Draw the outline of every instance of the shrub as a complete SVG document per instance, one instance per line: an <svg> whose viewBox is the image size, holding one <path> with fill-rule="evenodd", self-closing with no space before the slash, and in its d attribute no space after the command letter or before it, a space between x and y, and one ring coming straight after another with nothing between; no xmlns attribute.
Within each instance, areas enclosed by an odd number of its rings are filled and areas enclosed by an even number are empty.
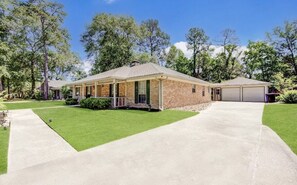
<svg viewBox="0 0 297 185"><path fill-rule="evenodd" d="M72 98L68 98L65 100L65 104L68 105L77 105L78 103L78 99Z"/></svg>
<svg viewBox="0 0 297 185"><path fill-rule="evenodd" d="M68 86L62 86L61 91L62 94L64 99L68 99L71 95L72 91Z"/></svg>
<svg viewBox="0 0 297 185"><path fill-rule="evenodd" d="M8 94L7 91L8 90L3 90L5 91L0 92L0 98L1 98Z"/></svg>
<svg viewBox="0 0 297 185"><path fill-rule="evenodd" d="M50 90L48 93L48 100L53 100L53 92Z"/></svg>
<svg viewBox="0 0 297 185"><path fill-rule="evenodd" d="M34 98L37 100L43 100L44 99L43 94L43 92L38 90L34 92Z"/></svg>
<svg viewBox="0 0 297 185"><path fill-rule="evenodd" d="M277 96L277 100L285 103L297 103L297 90L289 90L291 91L287 91L283 94L281 94L278 98Z"/></svg>
<svg viewBox="0 0 297 185"><path fill-rule="evenodd" d="M82 108L97 109L106 109L110 107L111 105L111 100L108 98L86 98L88 99L84 99L80 101L80 105Z"/></svg>

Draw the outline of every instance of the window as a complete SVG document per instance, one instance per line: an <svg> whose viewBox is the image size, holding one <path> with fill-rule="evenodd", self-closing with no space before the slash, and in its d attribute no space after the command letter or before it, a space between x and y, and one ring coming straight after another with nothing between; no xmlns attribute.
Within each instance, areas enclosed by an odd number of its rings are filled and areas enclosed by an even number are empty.
<svg viewBox="0 0 297 185"><path fill-rule="evenodd" d="M192 85L192 93L196 93L196 85Z"/></svg>
<svg viewBox="0 0 297 185"><path fill-rule="evenodd" d="M91 86L87 86L86 89L86 94L87 96L91 96L92 94L91 93L91 89L92 87Z"/></svg>
<svg viewBox="0 0 297 185"><path fill-rule="evenodd" d="M134 87L135 93L135 102L136 104L139 103L149 104L150 102L150 80L145 80L147 81L136 81L135 84L135 89Z"/></svg>
<svg viewBox="0 0 297 185"><path fill-rule="evenodd" d="M146 81L139 81L138 84L138 103L146 103Z"/></svg>
<svg viewBox="0 0 297 185"><path fill-rule="evenodd" d="M110 84L109 88L110 92L109 91L109 96L112 97L114 96L114 84ZM116 97L120 96L119 95L119 85L117 82L116 87Z"/></svg>
<svg viewBox="0 0 297 185"><path fill-rule="evenodd" d="M80 96L80 87L76 87L75 90L75 94L76 96Z"/></svg>
<svg viewBox="0 0 297 185"><path fill-rule="evenodd" d="M203 86L202 92L202 96L205 96L205 86Z"/></svg>
<svg viewBox="0 0 297 185"><path fill-rule="evenodd" d="M219 95L220 95L220 89L216 89L216 94Z"/></svg>

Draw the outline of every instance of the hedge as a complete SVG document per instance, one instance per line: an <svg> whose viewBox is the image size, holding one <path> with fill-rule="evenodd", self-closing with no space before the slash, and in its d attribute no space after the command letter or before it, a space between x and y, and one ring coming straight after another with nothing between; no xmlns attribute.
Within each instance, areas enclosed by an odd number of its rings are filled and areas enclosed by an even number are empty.
<svg viewBox="0 0 297 185"><path fill-rule="evenodd" d="M72 98L68 98L65 100L65 104L68 105L77 105L78 103L78 99Z"/></svg>
<svg viewBox="0 0 297 185"><path fill-rule="evenodd" d="M80 105L82 108L97 109L106 109L111 107L111 99L107 98L88 98L84 99L80 101Z"/></svg>
<svg viewBox="0 0 297 185"><path fill-rule="evenodd" d="M277 96L277 100L285 103L297 103L297 90L289 90L291 91L287 91L283 94L281 94L278 98Z"/></svg>

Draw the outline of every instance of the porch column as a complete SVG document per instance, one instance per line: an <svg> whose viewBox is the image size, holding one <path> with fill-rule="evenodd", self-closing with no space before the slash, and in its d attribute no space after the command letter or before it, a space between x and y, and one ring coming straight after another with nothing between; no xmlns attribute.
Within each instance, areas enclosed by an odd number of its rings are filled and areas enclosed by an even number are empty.
<svg viewBox="0 0 297 185"><path fill-rule="evenodd" d="M113 101L114 99L113 105L115 109L116 106L116 81L114 78L113 83Z"/></svg>
<svg viewBox="0 0 297 185"><path fill-rule="evenodd" d="M85 84L82 84L82 92L81 97L84 98L85 98Z"/></svg>
<svg viewBox="0 0 297 185"><path fill-rule="evenodd" d="M162 110L163 110L163 82L161 78L159 81L159 109Z"/></svg>
<svg viewBox="0 0 297 185"><path fill-rule="evenodd" d="M98 95L97 94L97 87L98 83L96 81L95 84L95 95L94 95L96 99Z"/></svg>
<svg viewBox="0 0 297 185"><path fill-rule="evenodd" d="M75 92L76 88L75 90L75 85L73 85L72 93L72 97L75 98Z"/></svg>
<svg viewBox="0 0 297 185"><path fill-rule="evenodd" d="M125 97L127 97L127 82L125 82Z"/></svg>

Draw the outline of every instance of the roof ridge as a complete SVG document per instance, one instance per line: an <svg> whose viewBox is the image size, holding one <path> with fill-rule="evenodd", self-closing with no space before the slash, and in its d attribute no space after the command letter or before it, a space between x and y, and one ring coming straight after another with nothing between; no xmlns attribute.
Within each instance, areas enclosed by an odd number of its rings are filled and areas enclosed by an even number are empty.
<svg viewBox="0 0 297 185"><path fill-rule="evenodd" d="M151 64L155 69L161 73L163 73L163 71L161 71L157 68L159 67L163 67L161 66L151 62L147 63L150 64Z"/></svg>

